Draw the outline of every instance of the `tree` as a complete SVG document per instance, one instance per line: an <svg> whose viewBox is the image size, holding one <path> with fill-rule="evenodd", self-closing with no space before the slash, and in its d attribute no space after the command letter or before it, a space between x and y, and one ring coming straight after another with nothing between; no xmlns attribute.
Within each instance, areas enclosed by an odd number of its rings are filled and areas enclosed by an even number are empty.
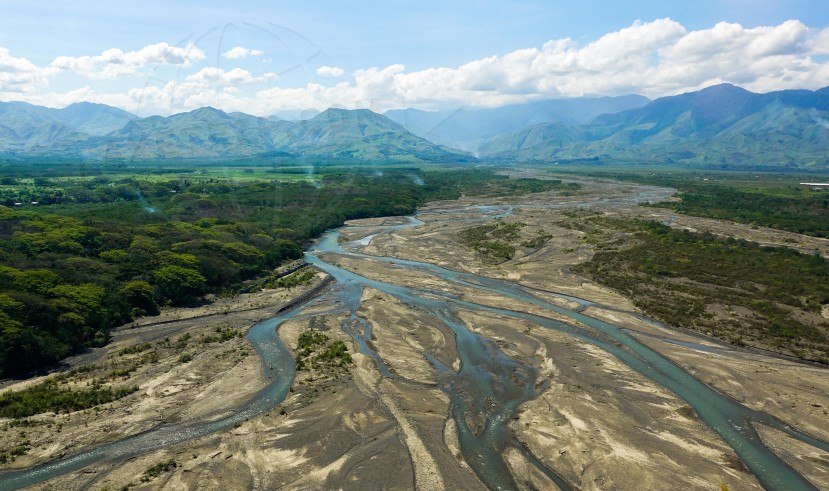
<svg viewBox="0 0 829 491"><path fill-rule="evenodd" d="M292 259L296 259L302 257L302 250L296 242L289 240L281 239L275 241L274 245L265 254L265 262L268 267L275 267L287 260Z"/></svg>
<svg viewBox="0 0 829 491"><path fill-rule="evenodd" d="M128 304L134 309L138 309L149 315L157 315L159 312L158 306L154 298L154 289L148 282L137 280L129 282L120 289L119 293Z"/></svg>
<svg viewBox="0 0 829 491"><path fill-rule="evenodd" d="M192 303L196 297L205 292L206 280L197 270L174 265L169 265L160 268L154 272L153 276L158 287L163 297L170 300L173 305L181 305Z"/></svg>

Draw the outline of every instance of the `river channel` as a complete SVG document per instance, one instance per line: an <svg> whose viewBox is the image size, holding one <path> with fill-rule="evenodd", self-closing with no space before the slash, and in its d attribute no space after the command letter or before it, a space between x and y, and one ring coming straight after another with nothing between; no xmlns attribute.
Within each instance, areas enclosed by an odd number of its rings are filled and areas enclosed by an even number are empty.
<svg viewBox="0 0 829 491"><path fill-rule="evenodd" d="M278 327L289 319L310 315L304 312L311 306L329 305L328 314L337 313L347 316L342 329L352 337L360 352L372 358L382 377L397 377L386 366L381 356L371 349L372 325L357 314L365 287L383 292L427 314L453 332L461 368L448 367L426 352L425 356L437 372L439 385L451 400L449 417L454 420L464 459L488 489L517 489L503 455L514 448L564 490L573 487L515 440L507 425L522 404L536 397L547 387L534 366L508 355L491 340L474 332L460 320L459 311L484 312L523 321L561 332L606 351L626 365L685 400L703 422L720 435L767 490L818 489L762 443L754 426L760 424L780 431L791 438L829 452L829 444L801 432L773 416L746 407L701 382L679 366L637 340L626 329L584 314L582 310L592 302L566 295L559 296L580 306L571 310L544 300L538 291L515 283L447 269L429 263L368 255L361 251L378 235L423 224L415 215L402 224L371 228L370 235L343 245L340 240L343 230L358 236L359 226L329 231L306 254L306 261L332 276L337 281L332 289L290 311L251 327L247 337L261 356L263 370L273 373L272 381L231 416L214 421L188 425L164 425L138 435L83 451L73 456L27 469L0 473L1 489L17 489L42 482L105 460L124 459L223 430L277 407L286 397L295 377L295 361L278 336ZM396 284L392 279L376 280L337 266L326 260L329 255L382 261L435 277L438 281L525 302L550 313L550 317L476 303L439 290L422 290ZM517 205L429 211L432 217L445 213L447 220L485 220L508 216ZM660 200L666 191L653 187L623 202ZM579 203L566 205L552 204L548 207L585 206L598 203ZM466 212L476 212L477 218L457 218ZM573 320L573 324L554 319L563 317ZM614 204L607 199L600 204Z"/></svg>

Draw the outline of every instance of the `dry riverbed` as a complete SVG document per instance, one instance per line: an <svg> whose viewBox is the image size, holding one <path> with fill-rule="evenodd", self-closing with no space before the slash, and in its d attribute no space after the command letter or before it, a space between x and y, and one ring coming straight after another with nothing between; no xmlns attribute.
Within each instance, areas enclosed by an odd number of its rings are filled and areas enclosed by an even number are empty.
<svg viewBox="0 0 829 491"><path fill-rule="evenodd" d="M288 397L279 407L224 431L122 461L104 462L39 485L35 489L414 489L481 489L485 487L463 458L454 421L449 418L450 398L440 389L441 377L424 353L457 372L461 365L454 333L436 318L381 291L366 287L356 316L373 326L368 346L378 354L391 376L384 376L374 359L362 354L342 326L355 320L323 301L278 328L282 341L299 358L301 336L310 332L324 335L317 352L339 341L346 344L352 362L310 364L299 370ZM598 211L613 216L673 221L673 225L829 254L827 241L719 221L671 215L666 211L611 201L640 193L641 186L590 180L576 197L550 193L514 198L472 199L430 204L418 217L426 224L360 240L377 233L381 226L406 224L402 218L359 220L342 235L349 248L371 255L415 260L526 285L541 299L629 329L634 336L719 391L752 408L765 411L817 437L828 440L829 380L827 369L721 344L691 332L679 331L640 319L630 298L572 272L572 266L588 261L596 250L579 231L560 226L564 211L596 199L612 200ZM491 313L460 309L454 314L469 330L493 340L500 350L538 370L537 397L522 405L508 425L519 443L577 489L718 489L724 482L731 490L760 488L731 448L700 420L687 403L598 348L557 331ZM322 273L311 284L288 291L270 290L219 300L198 310L172 310L116 332L113 344L70 361L79 371L68 383L81 386L103 376L114 386L138 385L137 393L93 409L67 414L34 416L27 427L0 424L0 437L6 446L27 440L30 450L4 469L27 467L167 423L209 421L231 413L268 383L267 371L243 335L248 328L301 296L329 288ZM447 282L434 275L366 258L328 254L324 260L369 278L454 296L481 304L555 317L530 304ZM464 228L493 221L491 208L456 210L468 205L515 206L504 223L522 222L521 241L546 236L532 247L518 247L512 259L497 263L461 243L459 236ZM760 429L764 441L819 488L829 489L829 456L770 430ZM515 448L508 449L504 457L519 489L556 489L555 485ZM569 294L601 305L584 306L550 292ZM1 389L14 390L43 381L43 376ZM572 207L550 208L549 203L568 204Z"/></svg>

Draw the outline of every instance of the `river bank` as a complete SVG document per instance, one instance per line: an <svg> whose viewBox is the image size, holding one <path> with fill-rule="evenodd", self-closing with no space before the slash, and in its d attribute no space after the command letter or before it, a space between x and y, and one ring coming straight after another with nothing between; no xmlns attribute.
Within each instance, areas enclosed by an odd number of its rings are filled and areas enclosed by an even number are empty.
<svg viewBox="0 0 829 491"><path fill-rule="evenodd" d="M743 462L755 454L737 453L705 419L717 414L753 415L750 410L762 411L825 441L829 386L825 370L732 348L691 333L680 332L643 319L627 297L572 273L570 267L590 258L593 249L580 232L556 225L565 212L589 206L608 214L641 214L637 201L666 198L671 190L596 181L575 196L547 193L518 198L467 199L431 204L414 217L352 221L341 231L327 233L306 258L337 281L325 292L321 275L304 295L311 300L266 330L278 327L279 341L296 355L299 335L310 330L347 344L354 361L345 371L298 370L284 401L221 430L120 459L106 460L39 485L38 489L134 488L139 489L297 489L382 487L390 489L481 488L549 489L714 488L727 483L731 489L756 489L762 485ZM139 395L124 398L124 408L70 415L76 427L65 436L47 427L56 443L73 443L71 450L118 437L113 425L127 416L128 402L164 399L160 412L165 424L184 425L223 417L270 383L270 371L238 335L219 343L201 341L218 333L212 321L225 317L221 304L183 320L174 316L127 330L108 354L121 364L140 358L143 351L122 355L116 350L169 339L173 347L155 346L168 370L140 383ZM538 247L522 249L509 261L494 263L458 241L462 229L493 222L522 223L522 241L549 235ZM828 487L829 452L769 429L757 429L771 448L817 487ZM266 291L259 296L234 298L233 326L273 300ZM86 424L107 437L77 441ZM193 347L200 348L187 363L178 360ZM179 352L174 346L187 334L191 334ZM277 304L264 316L282 311Z"/></svg>

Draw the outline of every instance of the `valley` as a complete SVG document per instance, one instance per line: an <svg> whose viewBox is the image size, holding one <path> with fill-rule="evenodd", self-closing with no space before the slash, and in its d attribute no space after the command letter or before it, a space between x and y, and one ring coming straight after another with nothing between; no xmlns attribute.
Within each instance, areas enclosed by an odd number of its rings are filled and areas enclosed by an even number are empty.
<svg viewBox="0 0 829 491"><path fill-rule="evenodd" d="M0 28L0 491L473 490L514 491L718 490L829 491L829 11L820 0L789 2L598 2L216 2L101 2L80 6L48 1L6 5Z"/></svg>
<svg viewBox="0 0 829 491"><path fill-rule="evenodd" d="M577 270L594 259L606 240L592 240L595 234L612 234L618 248L628 247L634 240L607 223L667 222L674 229L686 229L829 254L828 240L637 205L669 199L672 189L597 179L576 178L578 186L523 195L469 196L423 204L414 216L351 220L345 227L326 233L304 256L318 274L298 290L262 290L195 309L169 311L114 331L113 343L72 361L67 384L83 386L119 367L135 367L120 379L139 391L101 407L64 415L42 414L25 419L25 427L7 423L3 440L25 439L31 449L5 468L34 469L0 474L0 483L37 483L34 488L89 489L364 488L368 485L392 489L481 488L524 489L689 488L772 489L829 487L829 435L825 432L829 387L824 366L805 363L750 346L735 347L689 330L672 328L644 316L633 299ZM512 171L514 177L545 177L537 171ZM86 448L111 444L103 454ZM155 363L140 361L155 352ZM583 231L572 223L593 224ZM38 384L43 377L21 383Z"/></svg>

